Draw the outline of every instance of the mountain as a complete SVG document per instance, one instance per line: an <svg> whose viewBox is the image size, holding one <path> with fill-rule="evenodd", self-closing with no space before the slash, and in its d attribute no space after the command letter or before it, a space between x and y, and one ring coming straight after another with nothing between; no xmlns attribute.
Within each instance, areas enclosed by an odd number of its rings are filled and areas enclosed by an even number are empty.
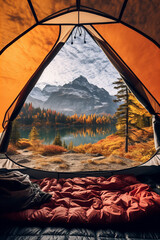
<svg viewBox="0 0 160 240"><path fill-rule="evenodd" d="M43 108L43 104L44 102L43 101L36 98L34 98L30 95L29 95L26 100L26 103L32 103L32 104L34 108L39 108L37 107Z"/></svg>
<svg viewBox="0 0 160 240"><path fill-rule="evenodd" d="M42 93L44 96L48 96L49 97L51 93L56 92L61 88L61 86L57 86L48 84L43 88Z"/></svg>
<svg viewBox="0 0 160 240"><path fill-rule="evenodd" d="M49 96L49 94L47 98L47 95L42 91L41 90L39 87L34 87L29 95L29 98L31 98L43 101L43 102L47 100ZM28 102L28 99L27 100Z"/></svg>
<svg viewBox="0 0 160 240"><path fill-rule="evenodd" d="M59 90L60 86L56 86L48 84L42 89L44 90L42 90L38 87L37 86L33 88L29 96L35 99L41 100L41 101L45 102L47 100L51 93L55 92ZM27 101L28 103L28 98Z"/></svg>
<svg viewBox="0 0 160 240"><path fill-rule="evenodd" d="M31 100L33 107L37 107L39 101L39 105L42 108L55 110L58 112L63 113L67 115L73 115L74 113L81 114L94 114L94 113L98 114L107 113L114 114L118 105L112 101L114 97L109 94L104 88L100 88L88 82L87 78L80 76L71 82L62 86L46 85L41 91L40 88L33 89L28 98L27 97L27 102Z"/></svg>

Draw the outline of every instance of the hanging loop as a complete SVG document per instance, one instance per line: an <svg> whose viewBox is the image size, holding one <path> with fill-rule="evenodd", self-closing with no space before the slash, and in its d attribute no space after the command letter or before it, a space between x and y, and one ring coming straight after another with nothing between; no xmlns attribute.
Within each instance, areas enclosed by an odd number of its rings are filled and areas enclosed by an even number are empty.
<svg viewBox="0 0 160 240"><path fill-rule="evenodd" d="M83 27L78 25L75 29L75 30L76 31L72 32L71 37L71 44L73 44L73 38L76 39L77 38L77 34L81 37L83 34L83 29L84 31L84 44L86 44L86 30L83 28L81 28Z"/></svg>

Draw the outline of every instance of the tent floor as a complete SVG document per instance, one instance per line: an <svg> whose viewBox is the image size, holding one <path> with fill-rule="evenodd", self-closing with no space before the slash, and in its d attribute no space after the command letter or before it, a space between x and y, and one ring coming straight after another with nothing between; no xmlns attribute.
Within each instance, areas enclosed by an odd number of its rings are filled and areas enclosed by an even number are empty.
<svg viewBox="0 0 160 240"><path fill-rule="evenodd" d="M160 230L158 225L153 227L142 223L138 226L134 226L130 227L125 226L122 228L115 227L117 228L100 229L78 228L73 227L73 228L58 227L52 226L26 226L20 225L22 226L6 225L1 225L0 238L2 240L38 240L42 239L43 240L68 240L66 239L73 240L110 240L114 239L125 240L141 240L146 239L144 240L155 239L160 239Z"/></svg>

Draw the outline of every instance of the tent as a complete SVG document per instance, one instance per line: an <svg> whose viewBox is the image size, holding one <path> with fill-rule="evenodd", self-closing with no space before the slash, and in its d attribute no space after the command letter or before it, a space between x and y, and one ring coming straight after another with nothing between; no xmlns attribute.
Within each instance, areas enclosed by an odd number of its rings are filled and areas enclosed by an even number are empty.
<svg viewBox="0 0 160 240"><path fill-rule="evenodd" d="M46 66L50 63L62 47L75 28L84 28L102 49L118 71L130 89L138 99L153 116L154 135L156 151L155 155L147 162L137 167L120 171L100 172L66 173L55 173L20 167L21 172L26 173L35 178L49 177L64 178L78 176L110 176L115 173L144 174L144 175L159 172L160 158L160 82L159 78L160 74L160 19L159 15L160 11L160 5L159 0L98 0L26 0L18 0L14 1L0 0L1 11L0 20L0 50L1 54L0 59L0 131L1 135L0 144L0 152L5 153L7 149L12 123L19 113L28 95L38 80ZM87 235L79 235L71 233L71 239L80 239L78 236L82 236L81 239L106 239L107 232L102 235L98 232L95 238L88 230ZM49 239L56 239L49 237L53 234L57 234L58 230L48 229L45 236L41 228L41 234ZM10 238L5 237L2 234L0 239L19 239L15 237L22 233L17 230L11 232ZM151 237L151 235L146 236L142 234L139 239ZM2 168L8 166L4 162L0 164ZM126 239L130 238L131 236L125 235ZM67 239L63 238L57 237L57 239ZM5 158L5 162L10 161ZM26 239L23 234L22 239ZM113 234L116 238L117 233ZM33 230L38 233L39 230ZM25 236L29 238L26 232Z"/></svg>
<svg viewBox="0 0 160 240"><path fill-rule="evenodd" d="M148 1L117 0L105 1L82 0L58 1L49 0L45 1L37 1L33 0L23 1L18 0L10 2L6 1L1 1L1 25L0 29L1 41L0 74L0 129L1 135L0 152L4 153L7 149L12 123L20 111L28 95L38 80L44 69L51 61L62 47L74 29L82 27L86 30L103 50L107 56L121 75L130 89L139 100L153 116L155 144L157 152L160 146L160 93L160 83L159 79L160 71L160 53L159 49L160 43L160 28L159 11L160 5L158 0Z"/></svg>
<svg viewBox="0 0 160 240"><path fill-rule="evenodd" d="M160 70L160 53L159 49L160 39L159 0L148 1L135 1L127 0L97 1L74 0L66 1L51 1L53 0L41 1L29 0L27 1L19 1L13 2L1 1L1 26L0 30L1 38L0 77L0 112L0 129L1 137L0 152L6 152L12 123L20 111L28 95L36 83L45 68L56 55L75 28L83 27L103 50L107 56L121 75L130 89L139 100L153 116L155 133L155 145L157 150L160 145L160 132L159 128L160 104L160 96L159 92L160 84L159 78Z"/></svg>

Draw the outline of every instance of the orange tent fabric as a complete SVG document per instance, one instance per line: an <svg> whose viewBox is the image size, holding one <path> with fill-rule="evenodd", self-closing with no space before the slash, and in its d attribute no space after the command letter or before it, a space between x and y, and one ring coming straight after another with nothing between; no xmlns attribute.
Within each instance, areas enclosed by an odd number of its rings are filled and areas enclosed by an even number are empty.
<svg viewBox="0 0 160 240"><path fill-rule="evenodd" d="M0 98L0 107L1 111L0 118L0 132L2 132L2 124L4 117L5 113L12 103L16 98L19 94L27 82L34 73L50 50L52 49L58 38L60 30L59 26L37 26L29 32L13 44L8 48L6 50L2 55L0 59L0 87L1 91Z"/></svg>

